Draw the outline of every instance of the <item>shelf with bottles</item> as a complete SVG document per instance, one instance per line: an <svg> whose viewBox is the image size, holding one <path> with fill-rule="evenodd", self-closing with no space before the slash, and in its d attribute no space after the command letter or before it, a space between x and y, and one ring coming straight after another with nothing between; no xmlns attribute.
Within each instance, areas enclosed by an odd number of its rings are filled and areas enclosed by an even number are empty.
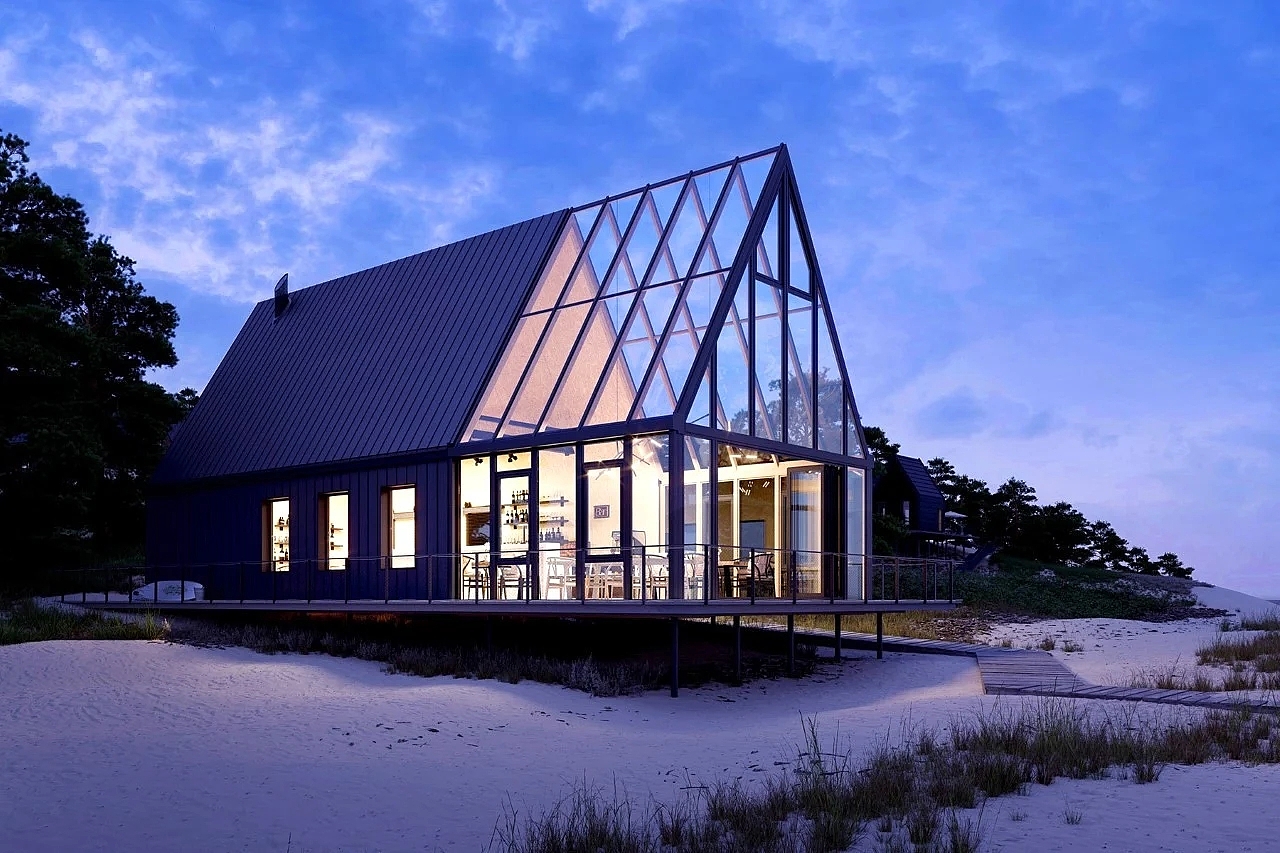
<svg viewBox="0 0 1280 853"><path fill-rule="evenodd" d="M512 493L510 501L502 504L503 507L527 506L531 503L529 490L523 489ZM569 504L569 499L564 495L542 497L536 502L542 506L555 506L564 507Z"/></svg>

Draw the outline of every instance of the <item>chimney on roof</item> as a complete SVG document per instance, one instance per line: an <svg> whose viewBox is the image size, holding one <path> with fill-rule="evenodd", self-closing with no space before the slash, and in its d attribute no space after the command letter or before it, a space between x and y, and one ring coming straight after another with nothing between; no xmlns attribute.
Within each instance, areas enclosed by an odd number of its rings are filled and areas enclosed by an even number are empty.
<svg viewBox="0 0 1280 853"><path fill-rule="evenodd" d="M288 287L288 273L285 273L277 283L274 289L274 317L279 318L288 306L290 301Z"/></svg>

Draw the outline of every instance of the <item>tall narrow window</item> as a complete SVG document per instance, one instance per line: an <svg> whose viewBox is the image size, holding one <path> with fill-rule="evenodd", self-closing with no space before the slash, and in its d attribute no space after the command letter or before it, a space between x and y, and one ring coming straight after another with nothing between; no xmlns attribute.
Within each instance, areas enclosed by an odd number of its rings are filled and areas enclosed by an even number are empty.
<svg viewBox="0 0 1280 853"><path fill-rule="evenodd" d="M289 500L285 498L267 500L264 506L265 529L264 534L264 571L288 571L290 558L289 528L290 520Z"/></svg>
<svg viewBox="0 0 1280 853"><path fill-rule="evenodd" d="M387 552L390 559L390 568L413 568L416 545L415 528L416 488L411 486L389 488L388 493L388 545Z"/></svg>
<svg viewBox="0 0 1280 853"><path fill-rule="evenodd" d="M349 555L349 495L345 493L335 493L321 496L321 557L325 562L326 569L334 570L342 570L347 568L347 559Z"/></svg>

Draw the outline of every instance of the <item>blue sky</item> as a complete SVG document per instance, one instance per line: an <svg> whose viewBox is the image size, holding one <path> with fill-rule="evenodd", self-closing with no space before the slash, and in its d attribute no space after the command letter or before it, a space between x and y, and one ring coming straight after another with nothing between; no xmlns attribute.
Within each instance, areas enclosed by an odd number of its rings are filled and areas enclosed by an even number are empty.
<svg viewBox="0 0 1280 853"><path fill-rule="evenodd" d="M1043 500L1068 500L1153 552L1179 551L1204 579L1280 598L1280 6L1271 3L1037 2L804 3L605 0L553 3L375 0L365 3L79 3L15 1L0 9L0 128L29 138L36 167L57 188L83 200L97 228L135 260L147 288L180 308L180 366L157 377L169 387L203 386L250 308L286 270L296 287L781 142L789 144L865 423L882 424L910 455L942 456L993 485L1014 474L1032 482Z"/></svg>

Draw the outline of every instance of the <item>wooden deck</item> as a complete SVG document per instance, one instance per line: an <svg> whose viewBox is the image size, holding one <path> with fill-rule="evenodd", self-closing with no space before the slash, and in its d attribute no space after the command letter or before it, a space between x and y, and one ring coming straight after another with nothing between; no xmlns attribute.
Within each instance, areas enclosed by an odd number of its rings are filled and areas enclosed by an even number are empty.
<svg viewBox="0 0 1280 853"><path fill-rule="evenodd" d="M159 611L173 613L230 612L272 612L295 613L427 615L432 614L566 618L701 618L757 615L776 616L892 613L926 610L933 611L954 609L955 605L947 601L910 602L814 599L791 600L787 599L713 599L709 601L676 599L638 601L601 599L516 601L508 600L337 600L270 600L175 602L135 602L124 600L82 600L77 596L67 598L67 602L95 609Z"/></svg>

